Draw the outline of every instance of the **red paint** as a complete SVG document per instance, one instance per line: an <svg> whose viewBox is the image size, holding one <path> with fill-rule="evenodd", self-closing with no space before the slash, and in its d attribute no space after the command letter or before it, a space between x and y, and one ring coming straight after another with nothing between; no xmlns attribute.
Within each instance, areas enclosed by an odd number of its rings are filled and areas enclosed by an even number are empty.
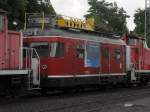
<svg viewBox="0 0 150 112"><path fill-rule="evenodd" d="M7 69L18 69L19 67L19 63L20 49L21 45L20 47L20 33L11 31L8 31L7 25L7 21L6 12L1 10L0 9L0 14L3 18L3 27L1 31L0 32L0 70Z"/></svg>
<svg viewBox="0 0 150 112"><path fill-rule="evenodd" d="M136 70L150 70L150 57L149 59L150 53L150 49L145 47L144 46L144 40L145 42L144 38L138 36L132 35L126 35L122 36L122 38L129 46L128 42L128 39L131 38L136 40L136 44L132 45L130 45L131 49L131 60L132 64L134 64Z"/></svg>
<svg viewBox="0 0 150 112"><path fill-rule="evenodd" d="M33 42L64 42L65 44L65 56L63 57L51 58L50 56L46 58L41 58L41 65L46 65L49 67L45 70L44 71L41 66L41 69L41 74L44 75L63 75L61 76L68 75L85 75L89 74L94 75L92 74L106 73L110 73L108 74L115 73L124 73L125 69L125 61L124 46L120 45L107 44L99 43L100 44L100 48L99 49L102 55L102 51L101 51L103 47L107 47L109 48L110 62L109 60L104 58L101 56L101 66L97 68L87 67L85 67L84 61L86 60L77 58L76 50L76 46L80 44L82 45L86 45L86 41L84 40L74 39L70 38L58 37L30 37L28 38L24 38L24 42L30 44ZM114 50L116 49L120 49L120 59L116 61L115 57L114 56ZM110 71L109 68L109 62L110 64Z"/></svg>

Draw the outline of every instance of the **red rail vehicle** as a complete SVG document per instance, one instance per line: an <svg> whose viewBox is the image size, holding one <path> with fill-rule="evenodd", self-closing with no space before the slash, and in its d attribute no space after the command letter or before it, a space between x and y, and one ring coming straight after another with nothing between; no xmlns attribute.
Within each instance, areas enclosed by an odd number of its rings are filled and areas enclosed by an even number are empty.
<svg viewBox="0 0 150 112"><path fill-rule="evenodd" d="M69 20L62 17L56 21L52 20L48 15L47 18L40 18L40 17L32 19L33 15L31 18L28 18L30 24L25 26L29 27L24 32L25 36L23 39L21 33L16 32L8 30L7 25L7 21L6 12L0 9L0 91L25 90L40 89L44 92L49 89L56 89L60 88L92 85L111 84L116 84L120 83L125 84L131 84L135 83L147 85L150 77L150 61L149 59L150 51L147 47L143 38L133 35L124 35L120 37L114 36L113 35L96 32L93 29L93 24L92 19L85 21L78 20L72 18ZM39 28L40 25L43 28ZM48 23L52 23L52 25Z"/></svg>
<svg viewBox="0 0 150 112"><path fill-rule="evenodd" d="M7 16L5 11L1 9L0 10L0 91L4 92L8 91L10 92L13 90L21 89L23 86L24 85L28 85L29 78L28 77L32 75L31 71L33 71L31 67L29 68L24 68L23 65L23 60L22 49L23 51L22 41L23 39L21 33L14 31L9 31L8 29L7 20ZM31 55L30 58L31 60Z"/></svg>
<svg viewBox="0 0 150 112"><path fill-rule="evenodd" d="M40 57L40 73L41 81L40 86L43 90L66 87L71 87L85 85L89 85L112 84L116 84L120 83L125 84L140 83L145 84L149 81L150 69L150 61L148 58L150 51L145 45L145 40L137 36L131 35L124 35L119 38L115 36L111 35L107 35L100 33L92 31L87 31L86 22L81 23L76 21L75 19L67 20L58 20L56 24L57 28L43 29L32 27L28 28L25 33L29 36L24 37L24 46L36 49ZM47 22L48 19L42 20ZM30 36L27 34L34 35Z"/></svg>

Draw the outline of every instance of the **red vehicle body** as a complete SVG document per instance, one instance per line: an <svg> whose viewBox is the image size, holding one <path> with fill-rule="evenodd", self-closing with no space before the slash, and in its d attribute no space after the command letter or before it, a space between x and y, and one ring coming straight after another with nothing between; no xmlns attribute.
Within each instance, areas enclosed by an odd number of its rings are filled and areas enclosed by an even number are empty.
<svg viewBox="0 0 150 112"><path fill-rule="evenodd" d="M0 70L7 69L19 69L20 59L20 52L21 44L20 46L21 42L21 40L20 36L21 37L20 33L12 31L8 31L7 24L7 18L5 14L5 11L0 11L1 17L0 15L1 22L0 37Z"/></svg>
<svg viewBox="0 0 150 112"><path fill-rule="evenodd" d="M105 35L97 32L80 29L62 29L57 27L48 29L40 31L41 29L36 28L36 29L29 28L28 31L35 36L27 36L23 38L20 33L12 31L8 31L7 25L7 21L6 12L0 9L0 90L6 90L10 88L12 90L18 90L25 87L30 90L35 89L40 89L45 91L49 89L54 89L58 88L71 87L90 85L112 84L116 84L120 83L125 84L139 83L147 85L150 77L150 59L149 61L150 50L146 47L144 39L140 37L133 35L124 35L119 38L112 35Z"/></svg>
<svg viewBox="0 0 150 112"><path fill-rule="evenodd" d="M130 60L131 60L130 64L132 64L135 69L136 70L140 72L141 74L141 72L146 73L150 73L150 59L149 61L150 50L147 46L145 42L144 38L133 35L126 35L122 36L122 39L126 42L127 46L129 46L131 50L130 51Z"/></svg>
<svg viewBox="0 0 150 112"><path fill-rule="evenodd" d="M49 30L46 36L29 36L24 39L24 45L30 47L35 48L40 56L41 64L40 68L41 74L40 72L41 78L41 87L44 88L66 87L82 85L95 84L106 84L110 83L114 84L119 83L123 83L142 82L147 83L149 79L150 71L150 62L148 61L148 57L150 50L144 47L144 39L140 38L136 36L128 35L123 35L121 38L105 36L101 36L94 34L70 31L65 30L51 29L53 30ZM52 55L53 52L56 55Z"/></svg>
<svg viewBox="0 0 150 112"><path fill-rule="evenodd" d="M9 92L13 90L13 91L16 90L16 87L20 87L28 81L23 79L26 77L28 77L28 76L31 72L31 68L23 68L22 66L23 62L22 51L23 46L22 45L22 38L21 33L14 31L10 31L8 30L7 17L6 13L4 10L0 9L0 91L4 92L5 91ZM18 90L20 89L18 88L17 88Z"/></svg>

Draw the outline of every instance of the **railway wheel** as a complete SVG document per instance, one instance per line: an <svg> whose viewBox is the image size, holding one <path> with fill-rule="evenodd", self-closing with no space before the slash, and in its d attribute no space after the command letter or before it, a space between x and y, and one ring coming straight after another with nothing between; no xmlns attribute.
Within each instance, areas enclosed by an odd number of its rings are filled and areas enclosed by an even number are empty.
<svg viewBox="0 0 150 112"><path fill-rule="evenodd" d="M40 93L43 95L47 95L45 94L49 91L48 90L47 88L41 88Z"/></svg>
<svg viewBox="0 0 150 112"><path fill-rule="evenodd" d="M147 77L146 76L144 77L145 76L141 77L140 84L144 86L147 86L149 81Z"/></svg>

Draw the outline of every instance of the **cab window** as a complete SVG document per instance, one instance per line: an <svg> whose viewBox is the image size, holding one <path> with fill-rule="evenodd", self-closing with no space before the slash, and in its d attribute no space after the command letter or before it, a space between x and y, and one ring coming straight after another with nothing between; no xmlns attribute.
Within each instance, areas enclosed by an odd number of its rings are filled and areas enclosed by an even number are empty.
<svg viewBox="0 0 150 112"><path fill-rule="evenodd" d="M49 55L49 44L46 42L39 42L41 43L36 42L34 43L33 44L32 42L31 47L36 49L37 52L40 57L48 57Z"/></svg>
<svg viewBox="0 0 150 112"><path fill-rule="evenodd" d="M23 46L25 47L29 47L29 43L25 42L23 42Z"/></svg>
<svg viewBox="0 0 150 112"><path fill-rule="evenodd" d="M108 59L109 57L109 48L105 47L102 47L102 57Z"/></svg>
<svg viewBox="0 0 150 112"><path fill-rule="evenodd" d="M127 44L130 45L136 45L137 44L137 40L133 38L128 38L128 40Z"/></svg>
<svg viewBox="0 0 150 112"><path fill-rule="evenodd" d="M121 52L120 49L115 49L114 52L114 57L116 61L120 60L121 56Z"/></svg>
<svg viewBox="0 0 150 112"><path fill-rule="evenodd" d="M84 59L85 55L85 46L82 44L80 44L76 46L76 57L80 59Z"/></svg>
<svg viewBox="0 0 150 112"><path fill-rule="evenodd" d="M53 42L51 43L50 44L50 57L64 57L65 53L65 44L62 42Z"/></svg>
<svg viewBox="0 0 150 112"><path fill-rule="evenodd" d="M0 15L0 31L4 30L3 29L4 24L4 20L2 15Z"/></svg>

